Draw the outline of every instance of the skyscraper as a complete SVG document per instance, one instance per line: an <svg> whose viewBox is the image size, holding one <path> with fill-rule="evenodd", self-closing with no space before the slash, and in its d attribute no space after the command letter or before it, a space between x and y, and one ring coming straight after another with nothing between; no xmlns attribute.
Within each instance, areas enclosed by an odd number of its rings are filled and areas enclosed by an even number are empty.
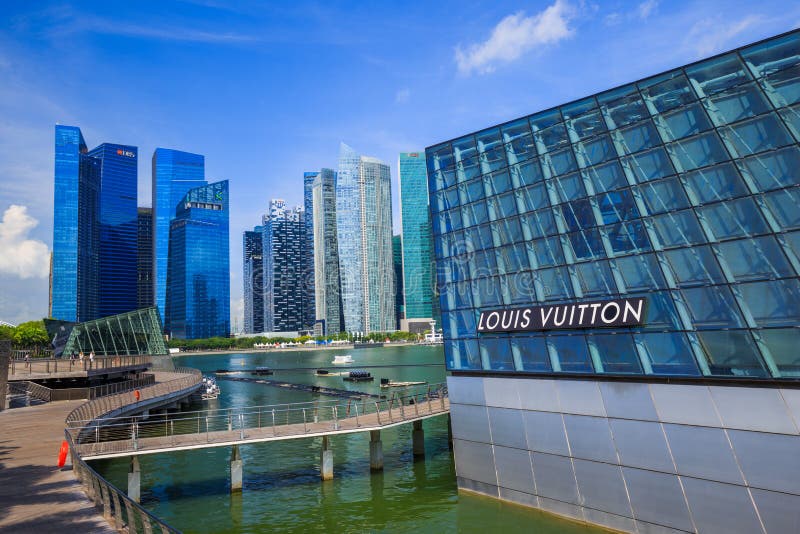
<svg viewBox="0 0 800 534"><path fill-rule="evenodd" d="M137 236L138 232L137 197L137 147L117 144L103 143L87 153L99 161L101 170L99 206L99 235L100 239L98 301L98 317L116 315L137 309Z"/></svg>
<svg viewBox="0 0 800 534"><path fill-rule="evenodd" d="M263 254L263 226L257 226L251 231L244 231L243 236L243 280L244 290L243 294L244 308L244 333L258 333L264 331L264 299Z"/></svg>
<svg viewBox="0 0 800 534"><path fill-rule="evenodd" d="M154 302L152 274L153 264L153 238L152 227L153 225L152 208L146 207L138 207L138 214L137 262L137 309L153 306Z"/></svg>
<svg viewBox="0 0 800 534"><path fill-rule="evenodd" d="M431 224L428 198L426 165L424 152L400 153L399 160L399 172L402 236L402 262L404 307L405 319L401 326L402 330L419 331L429 328L429 321L438 315L434 294L435 283L433 266Z"/></svg>
<svg viewBox="0 0 800 534"><path fill-rule="evenodd" d="M405 308L403 298L403 275L402 252L402 239L401 235L394 235L392 239L393 265L395 284L395 315L397 328L405 318Z"/></svg>
<svg viewBox="0 0 800 534"><path fill-rule="evenodd" d="M170 225L167 287L166 296L166 329L173 337L190 339L230 335L229 211L228 184L226 180L190 189L176 207L175 216Z"/></svg>
<svg viewBox="0 0 800 534"><path fill-rule="evenodd" d="M283 199L271 199L270 204L270 213L263 218L263 240L264 330L270 332L294 332L304 328L303 313L303 299L305 290L302 283L303 267L302 241L305 232L303 207L292 209L287 208Z"/></svg>
<svg viewBox="0 0 800 534"><path fill-rule="evenodd" d="M336 210L342 295L345 330L362 332L395 330L394 278L392 248L391 184L389 166L377 159L358 155L352 148L342 143L340 149L339 170L336 187Z"/></svg>
<svg viewBox="0 0 800 534"><path fill-rule="evenodd" d="M312 220L314 239L313 255L314 259L315 315L316 321L324 321L324 334L329 335L339 333L342 328L339 259L336 213L336 173L330 169L323 168L315 177L312 186L312 213L307 212L306 217Z"/></svg>
<svg viewBox="0 0 800 534"><path fill-rule="evenodd" d="M153 277L155 302L164 320L168 266L170 225L176 213L176 207L190 189L206 185L204 169L204 156L165 148L156 148L152 158L152 195L153 217Z"/></svg>
<svg viewBox="0 0 800 534"><path fill-rule="evenodd" d="M52 316L57 319L72 321L84 321L98 318L99 251L100 247L99 208L101 162L87 154L87 147L79 127L55 125L54 212L52 273Z"/></svg>
<svg viewBox="0 0 800 534"><path fill-rule="evenodd" d="M302 247L303 264L302 283L304 288L303 307L303 325L307 328L312 328L314 324L316 315L315 300L314 257L314 247L313 204L313 197L312 190L314 181L319 172L305 172L304 177L304 233Z"/></svg>

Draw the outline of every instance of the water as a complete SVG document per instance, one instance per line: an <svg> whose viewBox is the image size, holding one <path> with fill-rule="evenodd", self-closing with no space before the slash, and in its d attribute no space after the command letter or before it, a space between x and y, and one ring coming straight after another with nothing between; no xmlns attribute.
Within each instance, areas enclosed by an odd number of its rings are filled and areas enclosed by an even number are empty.
<svg viewBox="0 0 800 534"><path fill-rule="evenodd" d="M437 417L424 421L426 455L424 461L413 461L410 424L383 430L384 472L370 474L368 432L330 438L334 455L334 481L319 481L319 437L241 446L244 465L243 492L231 496L229 474L230 449L224 447L140 456L142 505L154 514L184 532L422 532L487 532L586 533L603 531L570 522L530 509L467 493L458 493L452 454L448 446L446 417ZM292 367L330 367L335 354L352 354L355 366L392 364L398 367L368 369L377 379L373 382L347 383L337 376L321 377L310 371L277 372L272 378L284 381L379 393L379 380L443 382L446 378L443 366L419 366L443 362L442 348L409 346L354 350L350 349L250 354L223 354L176 357L176 365L198 368L208 374L217 369L252 369L259 365L276 369ZM222 393L219 399L199 405L192 409L237 407L307 401L320 397L310 393L256 384L218 380ZM93 461L93 466L119 488L127 488L128 459Z"/></svg>

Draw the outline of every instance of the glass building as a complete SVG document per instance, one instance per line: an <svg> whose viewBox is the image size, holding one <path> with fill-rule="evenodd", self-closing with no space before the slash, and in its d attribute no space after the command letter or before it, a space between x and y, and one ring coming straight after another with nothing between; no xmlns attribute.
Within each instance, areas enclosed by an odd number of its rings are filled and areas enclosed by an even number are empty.
<svg viewBox="0 0 800 534"><path fill-rule="evenodd" d="M405 308L403 298L403 262L402 254L403 240L401 235L394 235L392 239L393 261L393 265L395 284L395 313L397 328L401 323L405 318Z"/></svg>
<svg viewBox="0 0 800 534"><path fill-rule="evenodd" d="M152 271L153 267L153 232L152 227L153 223L152 208L144 207L139 207L138 210L137 266L137 309L154 306Z"/></svg>
<svg viewBox="0 0 800 534"><path fill-rule="evenodd" d="M389 166L377 159L360 155L342 142L340 150L339 169L336 184L336 208L342 300L345 330L352 332L386 331L395 329L395 299L392 243L391 183Z"/></svg>
<svg viewBox="0 0 800 534"><path fill-rule="evenodd" d="M319 172L304 172L304 230L302 246L303 265L302 284L304 289L303 306L303 327L310 329L314 327L316 311L315 300L314 257L313 198L313 184Z"/></svg>
<svg viewBox="0 0 800 534"><path fill-rule="evenodd" d="M155 303L164 318L167 284L170 224L175 216L177 206L190 189L206 185L204 166L204 156L172 149L157 148L152 157L152 196L153 218L153 274Z"/></svg>
<svg viewBox="0 0 800 534"><path fill-rule="evenodd" d="M87 355L92 352L98 356L129 355L168 355L158 311L154 307L150 307L78 324L67 323L65 328L70 330L63 352L64 355L76 355L82 352Z"/></svg>
<svg viewBox="0 0 800 534"><path fill-rule="evenodd" d="M306 218L312 220L314 236L313 241L315 245L313 249L315 289L315 322L323 324L320 334L329 335L339 333L342 329L342 320L339 266L339 251L336 215L336 172L330 169L323 168L315 177L312 187L312 212L306 212Z"/></svg>
<svg viewBox="0 0 800 534"><path fill-rule="evenodd" d="M800 340L800 34L796 31L427 148L426 155L438 283L440 291L458 486L623 531L706 532L787 532L797 530L800 486L795 482L800 410L796 403L800 365L795 352Z"/></svg>
<svg viewBox="0 0 800 534"><path fill-rule="evenodd" d="M100 240L98 304L99 317L114 315L137 309L137 248L138 226L137 203L137 150L135 146L104 143L87 153L101 162L101 176L99 206Z"/></svg>
<svg viewBox="0 0 800 534"><path fill-rule="evenodd" d="M229 254L229 207L228 180L190 189L176 206L174 218L170 224L166 311L166 329L172 337L189 339L219 336L226 337L230 334L230 277Z"/></svg>
<svg viewBox="0 0 800 534"><path fill-rule="evenodd" d="M438 316L434 293L435 282L433 264L433 254L430 213L428 204L427 175L424 153L412 152L399 154L399 175L402 235L402 294L404 298L404 310L406 323L400 328L407 331L411 328L408 323L413 322L422 323L425 329L429 327L430 320ZM397 285L401 285L400 278Z"/></svg>
<svg viewBox="0 0 800 534"><path fill-rule="evenodd" d="M287 208L283 199L271 199L270 204L270 214L263 217L263 242L262 246L263 266L263 288L264 332L296 332L304 328L304 310L303 305L306 288L303 283L304 271L304 256L303 245L306 228L303 208L299 206L294 209Z"/></svg>
<svg viewBox="0 0 800 534"><path fill-rule="evenodd" d="M244 333L259 333L264 331L264 319L263 256L263 226L257 226L251 231L244 231L243 236L243 280L244 290L243 294L244 308Z"/></svg>

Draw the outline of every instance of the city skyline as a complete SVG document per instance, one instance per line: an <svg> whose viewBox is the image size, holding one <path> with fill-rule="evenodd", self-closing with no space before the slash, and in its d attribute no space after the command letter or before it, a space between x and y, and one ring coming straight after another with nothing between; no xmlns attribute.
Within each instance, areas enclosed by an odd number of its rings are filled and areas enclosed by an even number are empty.
<svg viewBox="0 0 800 534"><path fill-rule="evenodd" d="M0 267L0 319L15 322L47 314L47 254L52 248L52 124L81 124L88 138L134 143L142 156L163 145L206 155L214 161L207 174L211 180L230 178L235 209L230 227L232 287L241 287L241 232L273 195L300 202L299 174L306 170L332 164L339 139L349 139L362 150L394 165L398 153L433 144L463 132L535 112L563 102L793 28L800 22L800 8L777 2L740 3L682 3L635 2L596 7L561 1L536 3L525 8L502 2L488 7L459 3L457 24L450 5L407 7L389 23L380 8L371 9L305 6L284 10L257 9L248 4L233 10L187 4L165 30L166 7L124 8L110 18L82 16L95 10L89 7L11 6L1 21L0 69L6 77L3 109L6 120L0 130L0 209L3 213L3 246L20 254ZM139 157L139 206L147 206L149 186L148 158ZM91 66L107 73L102 85L75 77L74 73ZM330 81L331 90L322 95L306 82L313 75ZM425 44L413 52L393 43L410 39ZM63 62L61 39L69 38L74 53ZM234 296L232 310L241 323L241 296ZM627 52L635 42L642 58L631 58ZM309 26L312 34L327 35L308 42ZM559 67L568 62L576 67L572 72ZM367 78L361 91L348 91ZM400 228L397 213L393 221L395 232ZM298 82L270 83L271 78ZM240 84L243 75L252 83Z"/></svg>

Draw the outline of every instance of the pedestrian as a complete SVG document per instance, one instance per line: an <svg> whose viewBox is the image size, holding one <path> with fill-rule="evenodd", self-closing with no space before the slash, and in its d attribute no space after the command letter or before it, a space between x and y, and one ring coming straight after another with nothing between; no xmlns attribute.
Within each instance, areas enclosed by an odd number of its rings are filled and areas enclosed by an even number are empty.
<svg viewBox="0 0 800 534"><path fill-rule="evenodd" d="M91 368L93 364L94 358L94 352L92 351L91 350L89 356L90 368Z"/></svg>
<svg viewBox="0 0 800 534"><path fill-rule="evenodd" d="M30 368L31 364L30 363L30 357L29 352L25 352L24 357L25 364L26 368Z"/></svg>

